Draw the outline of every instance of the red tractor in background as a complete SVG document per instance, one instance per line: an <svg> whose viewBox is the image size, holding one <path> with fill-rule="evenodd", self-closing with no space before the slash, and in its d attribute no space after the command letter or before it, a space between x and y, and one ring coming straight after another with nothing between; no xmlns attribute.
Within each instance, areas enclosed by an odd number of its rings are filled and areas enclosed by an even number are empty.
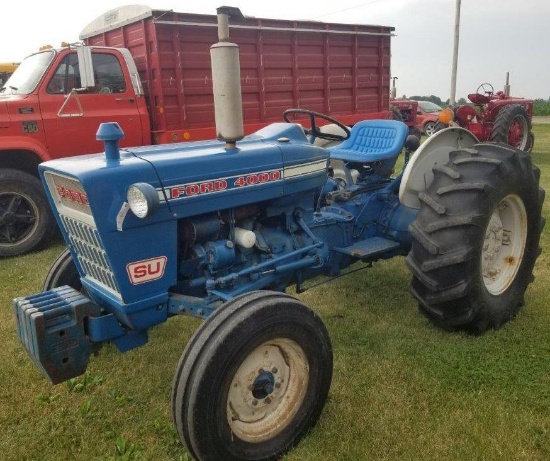
<svg viewBox="0 0 550 461"><path fill-rule="evenodd" d="M420 139L421 137L421 130L417 126L417 116L419 104L418 101L405 99L390 99L390 109L395 120L403 121L407 126L409 130L409 134L414 135Z"/></svg>
<svg viewBox="0 0 550 461"><path fill-rule="evenodd" d="M482 83L473 94L469 94L468 98L473 104L451 106L443 110L440 114L437 130L450 125L463 127L471 132L482 142L486 141L503 142L526 152L531 152L534 145L534 135L531 130L531 124L533 109L533 100L509 96L508 75L505 90L496 92L490 83Z"/></svg>

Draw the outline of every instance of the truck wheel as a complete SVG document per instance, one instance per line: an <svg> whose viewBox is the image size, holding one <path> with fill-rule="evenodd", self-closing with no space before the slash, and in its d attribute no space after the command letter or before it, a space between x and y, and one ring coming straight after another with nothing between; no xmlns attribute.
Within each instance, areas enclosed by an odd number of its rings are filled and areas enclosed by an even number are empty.
<svg viewBox="0 0 550 461"><path fill-rule="evenodd" d="M424 125L424 129L423 130L426 136L430 137L431 136L436 132L436 126L435 122L428 122Z"/></svg>
<svg viewBox="0 0 550 461"><path fill-rule="evenodd" d="M540 253L539 241L544 222L541 213L544 192L539 186L540 170L532 164L529 155L504 145L478 144L474 148L453 152L447 165L434 167L434 180L425 192L419 194L421 205L418 216L410 228L413 244L406 261L413 274L411 292L419 303L420 310L435 324L446 329L460 329L479 335L490 328L497 328L514 316L523 303L524 292L533 278L532 272L536 259Z"/></svg>
<svg viewBox="0 0 550 461"><path fill-rule="evenodd" d="M207 319L191 338L179 362L174 380L172 400L173 417L181 439L192 456L199 461L212 460L273 460L296 444L317 421L327 398L332 376L332 348L326 328L318 316L298 300L282 293L265 291L249 293L226 303Z"/></svg>
<svg viewBox="0 0 550 461"><path fill-rule="evenodd" d="M45 279L43 291L47 291L62 286L67 285L78 291L82 291L82 285L78 271L69 250L65 249L53 263Z"/></svg>
<svg viewBox="0 0 550 461"><path fill-rule="evenodd" d="M529 144L529 135L531 128L531 123L527 111L520 105L515 104L504 107L497 115L490 135L490 140L494 142L503 142L526 152Z"/></svg>
<svg viewBox="0 0 550 461"><path fill-rule="evenodd" d="M53 236L56 229L55 222L41 183L37 178L25 172L9 169L2 169L0 173L0 257L14 256L38 249L49 241Z"/></svg>

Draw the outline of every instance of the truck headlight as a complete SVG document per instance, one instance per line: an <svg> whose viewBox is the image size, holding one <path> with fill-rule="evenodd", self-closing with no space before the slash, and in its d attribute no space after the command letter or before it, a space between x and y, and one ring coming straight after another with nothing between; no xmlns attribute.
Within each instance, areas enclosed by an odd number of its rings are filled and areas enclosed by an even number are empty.
<svg viewBox="0 0 550 461"><path fill-rule="evenodd" d="M158 194L154 187L146 183L137 183L130 186L127 190L127 201L133 213L139 218L144 218L152 214L158 206L159 202Z"/></svg>

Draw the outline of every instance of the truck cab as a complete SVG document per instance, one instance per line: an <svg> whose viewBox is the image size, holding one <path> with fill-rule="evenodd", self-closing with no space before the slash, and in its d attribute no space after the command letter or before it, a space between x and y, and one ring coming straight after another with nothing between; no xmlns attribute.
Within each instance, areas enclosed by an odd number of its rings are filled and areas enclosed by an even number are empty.
<svg viewBox="0 0 550 461"><path fill-rule="evenodd" d="M11 256L31 250L48 241L55 227L38 176L37 165L44 161L67 156L99 152L103 147L96 139L95 134L100 123L106 120L115 121L124 129L125 135L122 145L128 146L151 144L150 121L141 85L133 59L127 50L101 47L68 46L57 49L48 49L31 55L22 62L0 91L0 256Z"/></svg>
<svg viewBox="0 0 550 461"><path fill-rule="evenodd" d="M135 67L131 57L125 56L124 49L93 47L69 47L59 49L49 49L32 55L25 59L0 92L0 100L4 109L0 119L1 132L0 147L2 151L27 138L27 144L35 145L34 152L42 161L69 155L99 152L103 146L94 138L98 126L107 117L124 127L126 136L123 144L127 146L150 144L149 121L141 87L137 79L132 80L131 66ZM93 78L83 83L83 59L90 59L91 63L86 63L86 70Z"/></svg>

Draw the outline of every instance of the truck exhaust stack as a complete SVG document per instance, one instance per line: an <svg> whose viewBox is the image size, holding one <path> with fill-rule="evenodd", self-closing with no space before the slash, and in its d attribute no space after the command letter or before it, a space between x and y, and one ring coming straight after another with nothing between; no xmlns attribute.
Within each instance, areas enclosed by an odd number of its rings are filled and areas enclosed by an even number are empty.
<svg viewBox="0 0 550 461"><path fill-rule="evenodd" d="M239 50L238 45L229 42L229 17L242 17L242 14L238 8L228 7L221 7L217 9L219 42L210 48L212 72L215 118L217 139L226 142L226 150L236 149L236 142L244 137L240 75Z"/></svg>

